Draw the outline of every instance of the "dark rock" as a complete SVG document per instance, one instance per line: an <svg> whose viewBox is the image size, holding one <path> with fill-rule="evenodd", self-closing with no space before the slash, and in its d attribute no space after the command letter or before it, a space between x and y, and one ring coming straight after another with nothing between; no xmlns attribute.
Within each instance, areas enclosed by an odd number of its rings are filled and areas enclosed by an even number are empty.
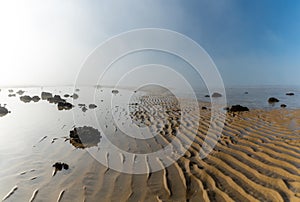
<svg viewBox="0 0 300 202"><path fill-rule="evenodd" d="M282 108L286 108L288 106L285 104L281 104L280 107Z"/></svg>
<svg viewBox="0 0 300 202"><path fill-rule="evenodd" d="M74 99L78 99L79 95L78 97L78 94L74 93L74 94L70 96L70 97Z"/></svg>
<svg viewBox="0 0 300 202"><path fill-rule="evenodd" d="M8 114L9 113L10 113L6 107L5 106L4 104L3 108L0 103L0 117L2 117Z"/></svg>
<svg viewBox="0 0 300 202"><path fill-rule="evenodd" d="M295 95L294 94L293 92L289 92L287 93L286 94L286 95L291 96Z"/></svg>
<svg viewBox="0 0 300 202"><path fill-rule="evenodd" d="M248 94L248 92L244 92L244 94Z"/></svg>
<svg viewBox="0 0 300 202"><path fill-rule="evenodd" d="M73 108L73 105L71 103L65 102L58 102L57 106L58 108L58 110L69 110Z"/></svg>
<svg viewBox="0 0 300 202"><path fill-rule="evenodd" d="M25 91L21 90L20 90L16 92L18 95L23 95Z"/></svg>
<svg viewBox="0 0 300 202"><path fill-rule="evenodd" d="M52 98L52 93L46 92L42 92L41 95L42 100L49 100L47 99Z"/></svg>
<svg viewBox="0 0 300 202"><path fill-rule="evenodd" d="M8 97L15 97L17 95L15 94L9 94Z"/></svg>
<svg viewBox="0 0 300 202"><path fill-rule="evenodd" d="M214 92L212 95L212 97L216 98L217 97L222 97L222 94L218 93L219 92Z"/></svg>
<svg viewBox="0 0 300 202"><path fill-rule="evenodd" d="M11 89L7 91L10 93L13 93L13 90Z"/></svg>
<svg viewBox="0 0 300 202"><path fill-rule="evenodd" d="M203 97L210 97L210 95L206 95Z"/></svg>
<svg viewBox="0 0 300 202"><path fill-rule="evenodd" d="M64 169L67 170L69 169L69 165L65 163L62 164Z"/></svg>
<svg viewBox="0 0 300 202"><path fill-rule="evenodd" d="M61 171L63 166L61 162L57 162L51 166L53 167L57 170Z"/></svg>
<svg viewBox="0 0 300 202"><path fill-rule="evenodd" d="M70 131L69 138L70 136L70 142L74 147L83 149L95 146L97 146L100 141L101 137L100 133L98 130L88 126L86 126L82 127L74 128L74 129Z"/></svg>
<svg viewBox="0 0 300 202"><path fill-rule="evenodd" d="M119 91L115 89L111 91L113 92L112 93L116 95L117 93L118 95Z"/></svg>
<svg viewBox="0 0 300 202"><path fill-rule="evenodd" d="M230 109L229 107L224 107L223 109L227 111L231 110Z"/></svg>
<svg viewBox="0 0 300 202"><path fill-rule="evenodd" d="M40 98L39 96L33 96L32 99L32 101L37 102L41 99Z"/></svg>
<svg viewBox="0 0 300 202"><path fill-rule="evenodd" d="M85 105L83 108L82 106L82 111L85 112L88 110Z"/></svg>
<svg viewBox="0 0 300 202"><path fill-rule="evenodd" d="M93 104L90 104L89 107L89 109L93 109L97 108L97 105Z"/></svg>
<svg viewBox="0 0 300 202"><path fill-rule="evenodd" d="M278 102L280 101L278 99L274 97L270 97L268 100L269 103L273 103Z"/></svg>
<svg viewBox="0 0 300 202"><path fill-rule="evenodd" d="M54 167L56 170L61 171L63 167L66 171L67 170L69 169L69 165L65 163L57 162L51 166Z"/></svg>
<svg viewBox="0 0 300 202"><path fill-rule="evenodd" d="M83 107L87 105L84 104L78 104L79 107Z"/></svg>
<svg viewBox="0 0 300 202"><path fill-rule="evenodd" d="M66 102L66 100L61 98L59 95L54 95L56 96L47 99L47 100L49 103L53 103L58 104L60 102Z"/></svg>
<svg viewBox="0 0 300 202"><path fill-rule="evenodd" d="M231 112L238 112L245 111L249 111L249 109L250 108L239 105L235 105L231 106L232 107L228 110Z"/></svg>
<svg viewBox="0 0 300 202"><path fill-rule="evenodd" d="M20 99L21 101L25 103L29 103L32 99L30 96L26 95L25 96L21 96Z"/></svg>
<svg viewBox="0 0 300 202"><path fill-rule="evenodd" d="M207 107L203 106L202 107L201 109L203 110L207 110Z"/></svg>
<svg viewBox="0 0 300 202"><path fill-rule="evenodd" d="M67 98L71 96L69 94L66 94L63 96Z"/></svg>

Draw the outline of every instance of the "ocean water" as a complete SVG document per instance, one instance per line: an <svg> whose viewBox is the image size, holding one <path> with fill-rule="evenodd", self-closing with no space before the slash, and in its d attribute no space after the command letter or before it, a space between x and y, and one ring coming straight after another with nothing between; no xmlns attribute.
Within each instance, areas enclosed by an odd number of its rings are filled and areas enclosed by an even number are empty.
<svg viewBox="0 0 300 202"><path fill-rule="evenodd" d="M298 86L285 87L279 86L263 86L261 87L233 87L225 89L226 93L226 98L228 106L239 104L243 106L246 106L251 109L273 109L280 108L280 104L286 104L288 109L296 109L300 108L300 87ZM210 98L206 98L205 95L208 94L207 90L199 89L195 92L197 93L197 98L202 101L209 102L211 101ZM280 100L278 103L272 104L268 104L268 98L275 97ZM290 96L286 95L287 92L292 92L296 95ZM246 91L249 94L245 94Z"/></svg>

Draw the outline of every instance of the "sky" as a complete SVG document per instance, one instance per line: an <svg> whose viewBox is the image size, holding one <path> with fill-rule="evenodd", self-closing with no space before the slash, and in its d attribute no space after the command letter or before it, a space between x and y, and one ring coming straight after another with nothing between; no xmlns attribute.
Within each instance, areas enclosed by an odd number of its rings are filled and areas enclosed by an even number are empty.
<svg viewBox="0 0 300 202"><path fill-rule="evenodd" d="M23 1L9 0L0 0L0 86L35 85L73 85L82 65L90 53L101 43L113 36L133 29L144 28L160 28L169 29L183 34L189 37L205 49L215 63L223 79L225 86L262 85L300 85L300 1L266 0L262 1L230 0L191 0L187 1L173 0L133 0L127 1L66 0Z"/></svg>

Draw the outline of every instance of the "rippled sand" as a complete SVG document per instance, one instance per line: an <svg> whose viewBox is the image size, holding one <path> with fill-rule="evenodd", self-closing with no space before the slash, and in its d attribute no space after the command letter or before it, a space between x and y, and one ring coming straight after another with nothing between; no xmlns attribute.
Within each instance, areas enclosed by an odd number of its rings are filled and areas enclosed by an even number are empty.
<svg viewBox="0 0 300 202"><path fill-rule="evenodd" d="M184 138L188 139L193 136L194 131L189 130L189 126L199 121L199 127L192 145L179 160L165 169L147 174L132 175L115 171L100 164L83 149L76 149L55 132L39 134L40 141L32 142L33 153L19 158L13 157L9 164L1 165L1 181L6 183L0 183L1 196L4 201L158 201L288 201L300 201L300 110L279 109L266 111L262 110L253 110L249 112L233 113L226 113L226 120L221 137L211 153L204 159L199 158L199 152L207 133L211 116L210 106L205 103L199 103L200 111L193 111L195 118L179 120L179 116L184 112L178 113L178 108L173 102L158 96L147 96L142 103L133 107L132 119L152 131L161 131L155 138L156 142L145 148L146 151L168 144L171 140L176 139L176 131L179 125L183 126ZM162 122L158 119L153 119L142 109L150 109L155 105L162 103L169 106L168 111L169 118L168 122ZM52 176L52 164L57 160L67 162L71 167L67 170L63 170ZM120 140L118 143L134 151L145 146L133 141L125 143ZM71 123L65 127L61 127L67 136L70 129ZM10 154L1 154L0 158L10 158ZM98 109L105 114L105 108ZM200 109L204 105L208 109ZM122 163L127 162L123 158ZM216 128L220 124L216 123ZM107 161L111 160L108 156Z"/></svg>

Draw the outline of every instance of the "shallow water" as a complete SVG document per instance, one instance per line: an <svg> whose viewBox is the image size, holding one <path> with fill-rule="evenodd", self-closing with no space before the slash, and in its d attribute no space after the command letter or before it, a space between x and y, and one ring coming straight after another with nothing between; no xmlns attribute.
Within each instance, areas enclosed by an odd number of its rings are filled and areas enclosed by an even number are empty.
<svg viewBox="0 0 300 202"><path fill-rule="evenodd" d="M114 197L111 190L122 190L129 195L126 185L128 177L137 183L131 183L133 190L139 190L139 183L144 184L144 188L150 185L143 183L144 179L140 181L139 177L149 180L147 176L135 176L124 174L111 170L107 171L106 167L100 164L85 150L75 148L66 138L74 126L91 126L98 129L100 122L103 128L107 128L106 134L110 132L112 136L110 140L125 150L135 152L139 151L148 152L146 143L137 144L129 139L120 139L115 129L109 110L116 114L125 113L121 108L128 104L125 94L129 91L122 89L119 94L114 96L118 97L118 107L109 105L114 102L109 99L112 93L110 88L101 89L89 88L82 88L78 92L80 99L74 101L75 109L58 111L56 104L51 104L44 100L37 102L23 103L19 98L19 94L14 97L8 97L8 88L2 88L0 94L0 105L5 104L10 113L0 118L0 198L2 199L17 185L17 190L5 201L28 201L37 189L37 199L42 199L46 201L52 201L57 199L61 191L66 190L63 198L67 201L73 200L78 201L83 201L84 197L96 198L101 196L109 200ZM234 104L240 104L252 108L259 108L268 109L279 108L281 103L287 104L288 108L300 108L300 88L230 88L226 90L229 105ZM23 88L13 89L15 93L19 89L25 90L24 95L40 96L42 91L45 91L61 95L73 93L73 87L49 87L47 88ZM54 178L52 165L56 162L64 162L70 165L70 169L59 171ZM109 150L106 138L101 138L101 145L91 148L91 152L98 152L105 147ZM79 103L90 104L97 104L97 109L88 109L85 113L78 105ZM272 96L279 98L280 102L272 106L268 104L267 99ZM198 95L200 100L210 101L209 97L204 99L205 91L201 91ZM298 123L294 120L292 130L298 129ZM295 92L295 96L286 96L285 92ZM283 126L279 125L273 128L280 131ZM96 92L96 96L89 97L90 92ZM267 121L259 123L271 127ZM66 98L68 102L73 102L72 98ZM297 137L297 132L291 132L291 134ZM179 198L186 197L180 194ZM100 184L104 182L107 187ZM294 146L297 153L298 147ZM118 197L123 197L122 192ZM132 103L137 102L133 98ZM170 176L175 173L169 172ZM244 94L245 90L249 94ZM274 135L282 134L279 132ZM154 188L160 190L160 187Z"/></svg>
<svg viewBox="0 0 300 202"><path fill-rule="evenodd" d="M286 104L288 109L295 109L300 108L300 86L289 86L291 87L285 86L263 86L261 87L238 87L226 88L226 96L227 102L229 106L239 104L247 107L251 109L271 109L280 108L280 104ZM204 96L209 93L204 89L196 90L198 99L206 102L210 102L210 98L205 98ZM268 98L275 97L281 101L279 103L275 103L275 105L268 104ZM286 93L288 92L292 92L296 95L292 96L287 96ZM245 94L246 91L249 94Z"/></svg>

